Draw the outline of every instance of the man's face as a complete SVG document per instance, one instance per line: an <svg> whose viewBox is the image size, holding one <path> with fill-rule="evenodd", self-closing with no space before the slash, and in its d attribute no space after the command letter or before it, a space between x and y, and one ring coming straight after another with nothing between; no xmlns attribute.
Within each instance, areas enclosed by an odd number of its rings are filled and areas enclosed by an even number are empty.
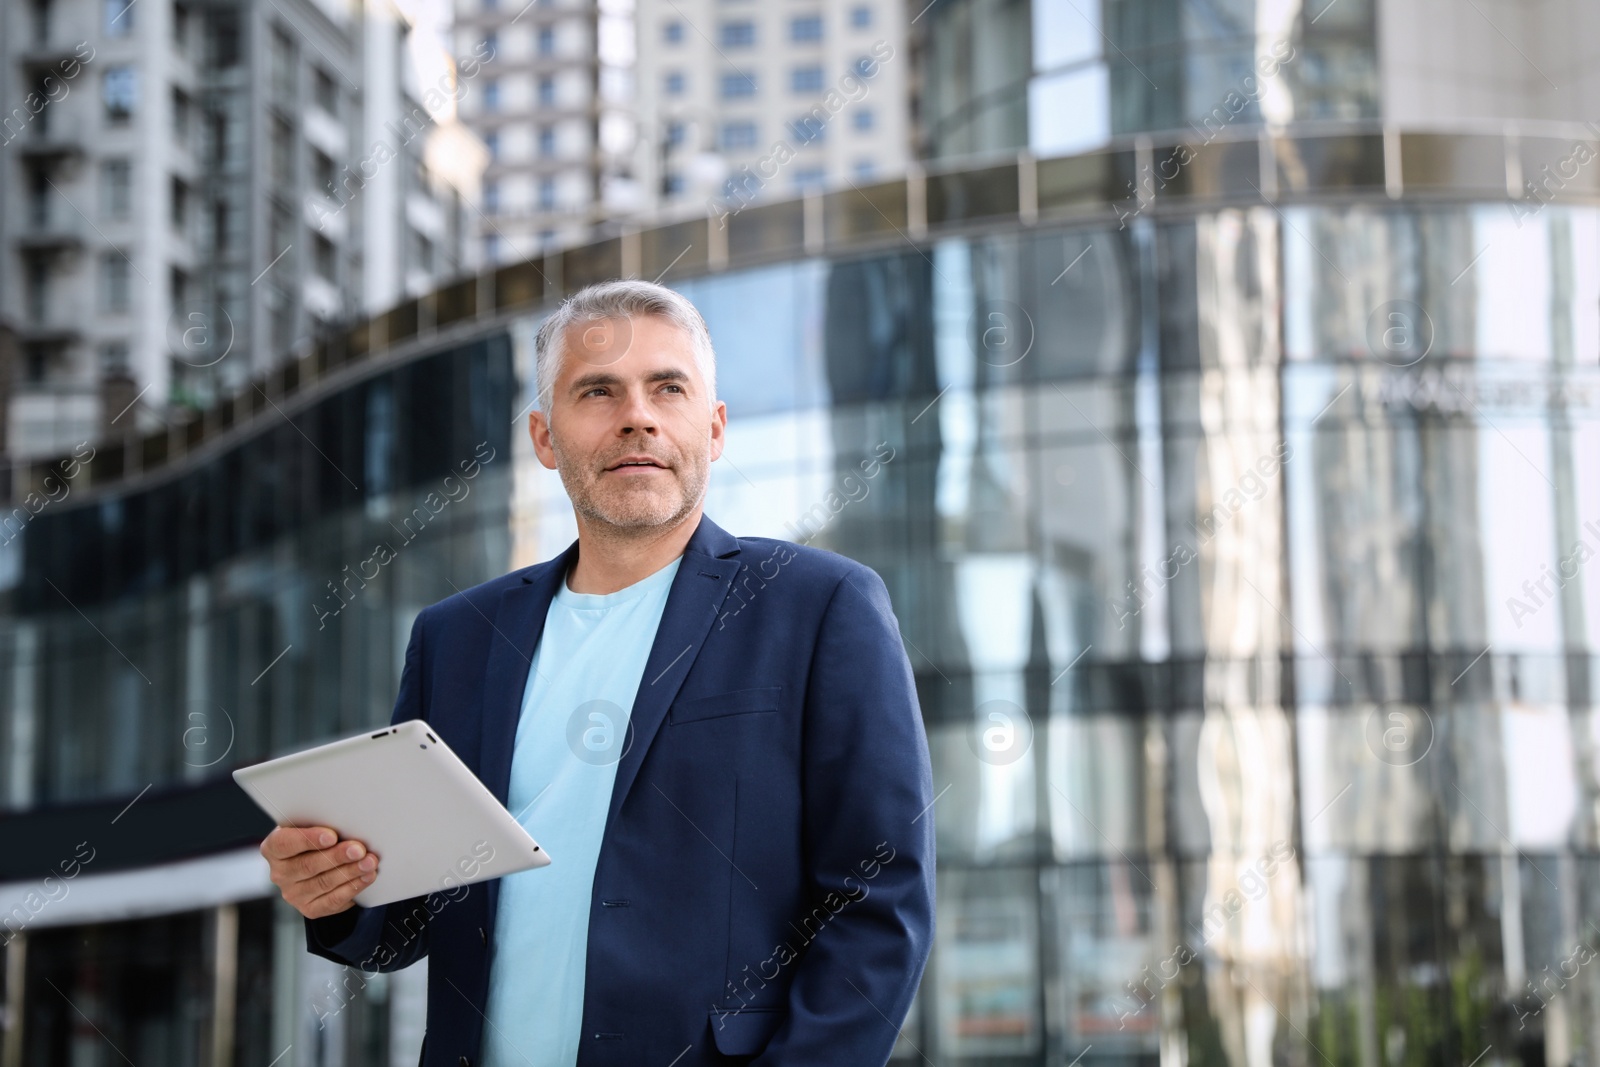
<svg viewBox="0 0 1600 1067"><path fill-rule="evenodd" d="M557 470L579 516L619 530L676 525L700 506L708 480L709 464L721 455L726 417L725 404L708 405L706 388L696 363L688 334L661 317L649 315L574 323L565 333L563 357L547 411L530 414L530 431L540 462Z"/></svg>

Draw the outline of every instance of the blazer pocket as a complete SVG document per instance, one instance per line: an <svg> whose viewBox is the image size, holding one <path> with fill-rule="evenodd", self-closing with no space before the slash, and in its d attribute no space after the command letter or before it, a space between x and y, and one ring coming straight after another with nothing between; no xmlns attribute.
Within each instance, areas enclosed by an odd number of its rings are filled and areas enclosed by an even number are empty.
<svg viewBox="0 0 1600 1067"><path fill-rule="evenodd" d="M669 712L669 720L675 724L757 712L777 712L782 686L744 689L679 701L672 705Z"/></svg>
<svg viewBox="0 0 1600 1067"><path fill-rule="evenodd" d="M740 1057L754 1056L762 1051L788 1016L788 1009L781 1008L745 1008L728 1012L711 1011L708 1015L716 1049L725 1056Z"/></svg>

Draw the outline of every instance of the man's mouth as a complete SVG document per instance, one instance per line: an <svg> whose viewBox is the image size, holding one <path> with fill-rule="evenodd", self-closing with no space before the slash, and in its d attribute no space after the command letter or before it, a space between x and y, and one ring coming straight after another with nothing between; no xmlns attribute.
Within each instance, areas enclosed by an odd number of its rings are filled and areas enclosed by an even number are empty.
<svg viewBox="0 0 1600 1067"><path fill-rule="evenodd" d="M645 457L628 457L605 469L609 472L624 472L636 470L664 470L666 466L653 458Z"/></svg>

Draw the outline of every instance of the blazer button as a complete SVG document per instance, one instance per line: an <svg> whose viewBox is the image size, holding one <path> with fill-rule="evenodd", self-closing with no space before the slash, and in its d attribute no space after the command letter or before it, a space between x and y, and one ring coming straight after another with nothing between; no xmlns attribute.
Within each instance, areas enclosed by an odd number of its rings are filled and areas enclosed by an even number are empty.
<svg viewBox="0 0 1600 1067"><path fill-rule="evenodd" d="M470 1067L470 1060L464 1055L458 1057L458 1061L459 1067Z"/></svg>

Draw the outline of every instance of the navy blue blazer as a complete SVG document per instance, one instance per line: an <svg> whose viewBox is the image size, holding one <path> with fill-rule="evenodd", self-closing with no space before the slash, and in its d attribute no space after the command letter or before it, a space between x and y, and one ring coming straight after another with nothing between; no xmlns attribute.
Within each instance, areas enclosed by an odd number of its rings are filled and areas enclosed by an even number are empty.
<svg viewBox="0 0 1600 1067"><path fill-rule="evenodd" d="M885 585L874 570L838 554L768 538L734 538L703 515L676 573L630 717L632 736L618 765L592 891L579 1065L589 1067L728 1065L866 1067L886 1063L923 973L934 933L935 863L931 767L914 681ZM392 722L422 717L505 804L524 685L549 604L578 551L576 541L560 556L484 583L424 609L413 625ZM497 878L370 909L359 907L305 923L308 951L368 971L393 971L428 956L428 1015L420 1067L471 1067L479 1063L499 882Z"/></svg>

